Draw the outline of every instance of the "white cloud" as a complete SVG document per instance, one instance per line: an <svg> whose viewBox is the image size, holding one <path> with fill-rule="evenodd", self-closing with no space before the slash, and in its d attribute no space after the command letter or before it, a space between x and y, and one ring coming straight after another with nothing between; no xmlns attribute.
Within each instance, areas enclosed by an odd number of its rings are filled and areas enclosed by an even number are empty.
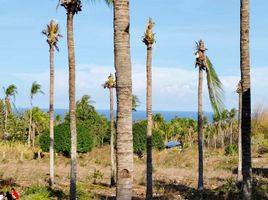
<svg viewBox="0 0 268 200"><path fill-rule="evenodd" d="M153 67L153 110L168 110L191 111L197 109L197 85L198 71L195 69L186 70L178 67ZM109 100L108 91L104 90L101 85L103 84L110 72L114 73L114 68L110 66L82 65L78 65L76 72L76 93L77 99L85 94L89 94L95 102L96 109L107 109ZM19 94L17 98L17 105L24 107L29 105L29 89L32 81L36 80L41 84L46 95L44 96L37 96L34 101L35 105L39 105L41 107L47 107L48 103L49 89L49 71L38 73L17 74L13 75L16 79L19 90ZM268 94L263 92L268 85L266 80L267 68L252 68L252 104L259 103L266 104L268 98ZM56 69L55 74L55 107L60 108L68 108L68 68ZM139 109L144 110L146 105L145 99L146 91L146 70L144 65L135 64L132 66L133 82L133 93L137 95L141 101L141 105ZM225 101L227 108L236 107L237 105L237 94L234 92L240 76L220 76L224 86L225 94ZM204 74L204 87L203 104L204 110L209 111L211 110L207 92L206 80Z"/></svg>

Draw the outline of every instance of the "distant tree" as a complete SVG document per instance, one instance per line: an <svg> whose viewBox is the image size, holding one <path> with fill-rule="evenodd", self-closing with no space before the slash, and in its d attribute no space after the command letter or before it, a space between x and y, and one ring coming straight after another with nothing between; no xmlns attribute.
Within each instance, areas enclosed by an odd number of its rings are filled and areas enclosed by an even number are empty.
<svg viewBox="0 0 268 200"><path fill-rule="evenodd" d="M223 107L222 99L223 93L221 81L219 79L214 69L212 64L209 59L205 54L206 49L202 40L198 40L200 41L197 43L197 50L195 54L196 56L196 68L197 66L199 70L198 93L198 147L199 155L198 186L198 190L202 192L203 190L203 135L203 128L202 105L202 89L203 75L203 71L205 71L207 76L207 83L209 94L211 104L213 109L215 113L220 113Z"/></svg>
<svg viewBox="0 0 268 200"><path fill-rule="evenodd" d="M136 112L137 110L136 111L137 107L141 106L140 105L140 101L138 97L139 96L133 95L132 96L132 111Z"/></svg>
<svg viewBox="0 0 268 200"><path fill-rule="evenodd" d="M114 116L113 103L114 105L113 96L113 90L116 86L116 83L114 79L112 74L110 73L109 77L108 75L108 79L103 85L103 87L109 89L110 101L110 132L111 130L110 137L111 158L111 187L115 186L116 182L116 164L115 149L114 145L115 139L115 133L114 120Z"/></svg>
<svg viewBox="0 0 268 200"><path fill-rule="evenodd" d="M62 123L62 119L61 115L57 114L55 118L55 125L58 125Z"/></svg>
<svg viewBox="0 0 268 200"><path fill-rule="evenodd" d="M33 135L32 126L32 114L33 104L33 100L34 96L38 94L39 93L45 94L44 93L41 89L41 85L39 84L35 81L32 84L30 94L30 106L31 104L30 113L29 124L28 141L28 147L32 146L31 145L31 139L32 137L32 142L34 146L34 138L35 136Z"/></svg>
<svg viewBox="0 0 268 200"><path fill-rule="evenodd" d="M152 175L152 130L153 126L152 113L152 47L155 41L154 37L153 28L153 23L151 18L149 18L149 22L148 22L146 31L144 35L143 41L145 44L147 48L147 65L146 63L147 78L146 103L147 123L147 166L147 170L146 175L147 173L146 190L146 199L149 200L153 198L153 189L152 184L153 186Z"/></svg>
<svg viewBox="0 0 268 200"><path fill-rule="evenodd" d="M230 130L230 136L229 134L230 140L230 145L232 145L233 141L233 125L236 117L237 111L235 108L233 108L229 111L228 115L228 119Z"/></svg>
<svg viewBox="0 0 268 200"><path fill-rule="evenodd" d="M12 96L15 100L15 97L18 92L17 93L17 89L16 85L12 84L10 85L5 89L4 87L5 97L5 124L4 128L5 132L6 132L8 120L8 117L9 113L12 113L12 108L10 99Z"/></svg>
<svg viewBox="0 0 268 200"><path fill-rule="evenodd" d="M47 38L47 42L49 46L50 58L50 91L49 106L50 126L50 178L49 182L51 188L54 186L54 48L58 51L60 50L59 49L57 45L59 38L63 36L59 33L59 27L56 21L55 20L51 20L49 24L47 26L42 32Z"/></svg>

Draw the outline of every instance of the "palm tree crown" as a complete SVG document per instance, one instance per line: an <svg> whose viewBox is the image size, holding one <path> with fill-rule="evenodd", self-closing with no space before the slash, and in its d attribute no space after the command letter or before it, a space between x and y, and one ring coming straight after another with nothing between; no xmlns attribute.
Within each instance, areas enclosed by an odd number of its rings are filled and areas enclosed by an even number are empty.
<svg viewBox="0 0 268 200"><path fill-rule="evenodd" d="M47 43L48 43L50 47L55 47L58 52L59 50L59 49L57 45L58 39L63 36L59 33L59 27L58 23L54 20L52 19L48 25L47 23L47 28L42 31L42 35L43 33L47 38Z"/></svg>
<svg viewBox="0 0 268 200"><path fill-rule="evenodd" d="M153 32L153 27L154 23L153 23L151 18L149 18L149 23L148 21L146 32L144 34L143 42L148 46L153 44L155 41L154 35L156 35Z"/></svg>
<svg viewBox="0 0 268 200"><path fill-rule="evenodd" d="M116 81L114 79L112 74L110 72L110 76L109 74L108 79L103 85L104 88L108 88L109 89L117 87L116 86Z"/></svg>
<svg viewBox="0 0 268 200"><path fill-rule="evenodd" d="M196 56L196 66L199 66L201 69L206 71L207 77L207 82L209 95L212 107L214 111L214 113L220 114L222 111L224 107L223 100L223 89L222 84L209 58L205 55L205 51L208 50L204 47L204 43L201 39L200 41L196 42L197 48L197 50L195 54Z"/></svg>
<svg viewBox="0 0 268 200"><path fill-rule="evenodd" d="M72 12L72 13L76 14L82 10L82 5L81 0L59 0L59 4L65 8L68 12Z"/></svg>
<svg viewBox="0 0 268 200"><path fill-rule="evenodd" d="M34 98L32 97L38 93L40 93L44 94L44 93L41 89L41 84L38 84L35 80L32 84L30 96L32 100Z"/></svg>

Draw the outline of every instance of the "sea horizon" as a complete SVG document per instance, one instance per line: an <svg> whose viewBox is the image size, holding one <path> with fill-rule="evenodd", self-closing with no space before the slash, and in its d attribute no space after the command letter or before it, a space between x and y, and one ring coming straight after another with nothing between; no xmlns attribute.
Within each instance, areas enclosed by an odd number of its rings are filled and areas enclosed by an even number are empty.
<svg viewBox="0 0 268 200"><path fill-rule="evenodd" d="M162 114L165 120L165 121L169 122L170 121L175 117L186 118L191 118L195 120L197 120L197 111L179 111L159 110L154 110L156 111L152 111L154 115L158 113ZM133 113L132 115L133 121L142 120L146 119L146 110L136 110L138 111L133 111ZM55 108L54 111L54 116L59 115L64 119L64 116L66 112L67 114L69 109L59 108ZM104 116L109 120L110 118L110 113L109 109L96 109L97 113ZM212 122L213 120L213 116L212 118L213 112L209 112L205 111L204 110L203 115L208 117L209 121ZM40 109L44 111L44 112L48 112L48 109L41 108L43 109ZM116 114L116 110L115 109L114 114Z"/></svg>

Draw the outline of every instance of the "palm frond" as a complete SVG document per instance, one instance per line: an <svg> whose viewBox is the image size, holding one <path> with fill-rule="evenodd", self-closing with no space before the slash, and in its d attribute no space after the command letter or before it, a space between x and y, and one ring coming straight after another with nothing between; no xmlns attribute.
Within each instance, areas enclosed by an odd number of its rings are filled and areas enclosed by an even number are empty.
<svg viewBox="0 0 268 200"><path fill-rule="evenodd" d="M211 103L214 113L219 114L223 111L224 107L223 98L224 98L224 94L222 84L209 58L206 55L206 59L205 61L206 65L207 79L208 90Z"/></svg>
<svg viewBox="0 0 268 200"><path fill-rule="evenodd" d="M40 84L35 81L34 81L31 88L31 99L35 94L40 93L44 94L44 93L41 89L41 84Z"/></svg>

